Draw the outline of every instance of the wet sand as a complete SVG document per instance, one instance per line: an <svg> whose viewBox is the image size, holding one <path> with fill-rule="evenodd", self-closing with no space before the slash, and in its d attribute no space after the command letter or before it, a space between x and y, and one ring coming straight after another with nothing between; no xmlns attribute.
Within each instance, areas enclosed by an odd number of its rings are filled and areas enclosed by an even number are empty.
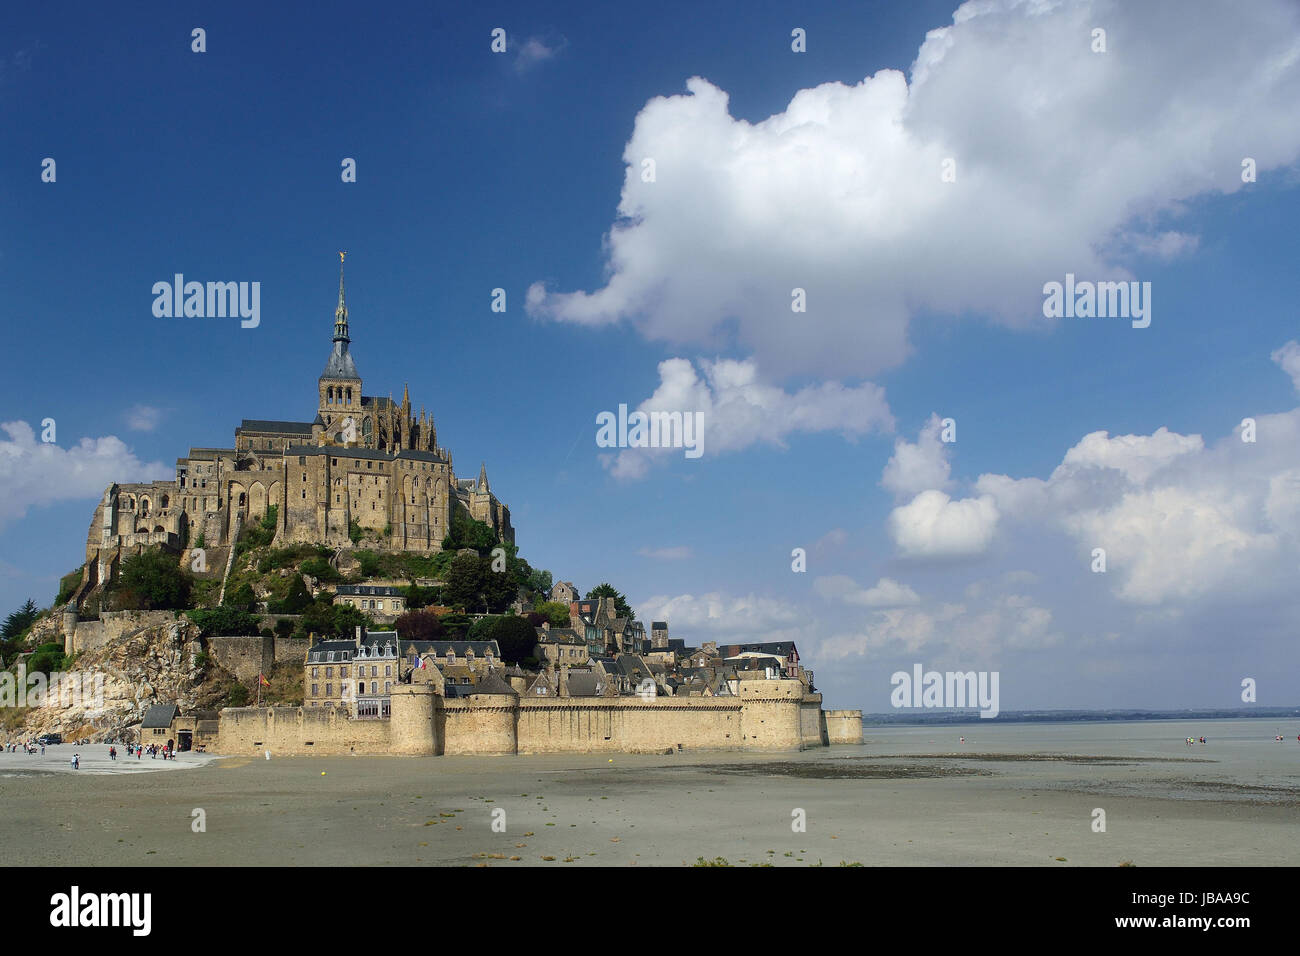
<svg viewBox="0 0 1300 956"><path fill-rule="evenodd" d="M183 755L176 762L121 760L107 772L42 772L23 767L22 753L0 757L0 829L11 865L488 865L492 866L681 865L721 857L733 865L1027 865L1031 866L1294 865L1300 862L1300 748L1293 727L1285 744L1272 741L1274 727L1258 720L1200 724L1210 743L1189 748L1181 740L1195 731L1172 722L869 729L865 745L769 755L724 754L507 757L282 757L262 758ZM807 832L792 832L794 810L804 810ZM66 746L48 749L63 767L73 752ZM192 832L195 809L203 809L207 832ZM1106 832L1092 830L1096 807L1106 813ZM142 773L146 765L186 772ZM505 833L494 829L503 809Z"/></svg>

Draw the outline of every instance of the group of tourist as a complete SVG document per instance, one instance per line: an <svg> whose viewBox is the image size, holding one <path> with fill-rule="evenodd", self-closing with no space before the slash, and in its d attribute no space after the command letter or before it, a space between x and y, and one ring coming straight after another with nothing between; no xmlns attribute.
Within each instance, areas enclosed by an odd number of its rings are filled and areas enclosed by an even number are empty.
<svg viewBox="0 0 1300 956"><path fill-rule="evenodd" d="M31 739L30 741L10 742L6 744L4 749L9 753L13 753L21 751L32 755L39 754L43 756L45 753L45 744Z"/></svg>

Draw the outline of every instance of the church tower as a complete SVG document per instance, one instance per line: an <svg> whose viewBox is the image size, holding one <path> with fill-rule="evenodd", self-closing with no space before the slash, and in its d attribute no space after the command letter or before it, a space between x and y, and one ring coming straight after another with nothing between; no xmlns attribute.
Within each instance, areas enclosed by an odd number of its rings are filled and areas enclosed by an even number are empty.
<svg viewBox="0 0 1300 956"><path fill-rule="evenodd" d="M343 264L345 253L340 251L340 278L338 303L335 314L333 348L325 369L318 381L319 398L318 412L313 431L338 443L360 444L362 440L362 382L349 349L348 313L345 301Z"/></svg>

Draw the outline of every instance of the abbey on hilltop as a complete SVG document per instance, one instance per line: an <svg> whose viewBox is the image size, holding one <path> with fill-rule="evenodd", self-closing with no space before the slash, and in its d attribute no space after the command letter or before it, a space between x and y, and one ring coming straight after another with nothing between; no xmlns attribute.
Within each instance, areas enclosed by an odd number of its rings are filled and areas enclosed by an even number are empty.
<svg viewBox="0 0 1300 956"><path fill-rule="evenodd" d="M93 517L87 540L87 566L76 599L79 603L95 586L113 579L122 559L156 544L178 552L188 547L229 548L244 524L265 519L271 506L275 506L275 544L312 543L341 548L354 546L424 553L438 552L457 514L489 524L503 542L515 540L508 507L491 493L484 465L475 480L457 480L450 452L438 445L433 418L422 409L415 415L406 389L402 401L363 394L362 378L352 355L340 252L340 280L331 351L317 385L315 418L311 421L245 420L235 430L233 448L190 448L188 456L177 459L175 481L109 485Z"/></svg>

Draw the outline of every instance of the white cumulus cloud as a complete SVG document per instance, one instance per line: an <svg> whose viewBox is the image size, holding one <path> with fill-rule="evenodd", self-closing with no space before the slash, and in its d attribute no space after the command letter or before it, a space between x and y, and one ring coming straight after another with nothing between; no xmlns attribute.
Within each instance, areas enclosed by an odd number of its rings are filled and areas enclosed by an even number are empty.
<svg viewBox="0 0 1300 956"><path fill-rule="evenodd" d="M1295 340L1291 340L1271 354L1271 359L1281 367L1291 379L1296 390L1300 393L1300 343Z"/></svg>
<svg viewBox="0 0 1300 956"><path fill-rule="evenodd" d="M0 527L26 514L30 508L73 499L92 501L100 496L111 482L153 481L173 477L174 472L161 462L141 462L118 437L82 438L76 445L66 448L38 441L31 425L22 421L0 422L0 428L9 438L0 440L0 483L6 490L0 498Z"/></svg>
<svg viewBox="0 0 1300 956"><path fill-rule="evenodd" d="M784 110L755 123L731 116L727 93L701 76L686 80L686 94L655 97L642 107L624 151L625 177L615 220L605 240L608 282L594 291L553 291L535 282L526 300L531 314L590 326L628 320L648 339L752 354L775 381L796 373L860 379L906 358L908 320L919 310L990 315L1012 326L1042 323L1042 285L1071 273L1093 280L1128 278L1132 255L1165 259L1194 248L1198 237L1166 228L1187 199L1238 190L1244 149L1263 170L1287 166L1299 157L1300 7L1284 0L1188 7L1170 0L1126 4L1107 0L973 0L957 8L951 25L927 33L907 76L884 69L853 85L831 82L797 92ZM1108 52L1091 52L1091 31L1105 24ZM807 312L791 313L794 289L806 291ZM956 182L941 181L942 163L955 162ZM654 181L642 180L645 159L655 160Z"/></svg>
<svg viewBox="0 0 1300 956"><path fill-rule="evenodd" d="M872 588L862 588L851 578L842 574L817 578L814 582L814 589L823 597L853 605L884 608L916 605L920 603L920 598L912 588L887 577L881 577Z"/></svg>
<svg viewBox="0 0 1300 956"><path fill-rule="evenodd" d="M887 529L901 555L910 558L956 558L983 554L992 542L999 518L998 508L992 495L983 495L974 498L954 499L941 490L926 490L915 496L908 504L895 508L887 518Z"/></svg>
<svg viewBox="0 0 1300 956"><path fill-rule="evenodd" d="M868 383L853 387L828 381L790 392L761 381L754 360L701 361L699 371L688 359L674 358L659 363L660 384L649 398L639 404L639 411L703 413L702 455L732 452L760 443L784 448L784 439L797 432L836 432L852 439L876 430L892 430L894 423L881 387ZM683 456L683 449L628 448L605 458L606 467L617 478L641 478L648 472L651 461Z"/></svg>
<svg viewBox="0 0 1300 956"><path fill-rule="evenodd" d="M884 468L880 485L900 500L912 497L922 491L934 489L944 490L949 486L950 466L946 454L946 446L940 439L942 424L938 415L933 413L921 430L916 443L909 443L901 437L895 441L894 452Z"/></svg>

